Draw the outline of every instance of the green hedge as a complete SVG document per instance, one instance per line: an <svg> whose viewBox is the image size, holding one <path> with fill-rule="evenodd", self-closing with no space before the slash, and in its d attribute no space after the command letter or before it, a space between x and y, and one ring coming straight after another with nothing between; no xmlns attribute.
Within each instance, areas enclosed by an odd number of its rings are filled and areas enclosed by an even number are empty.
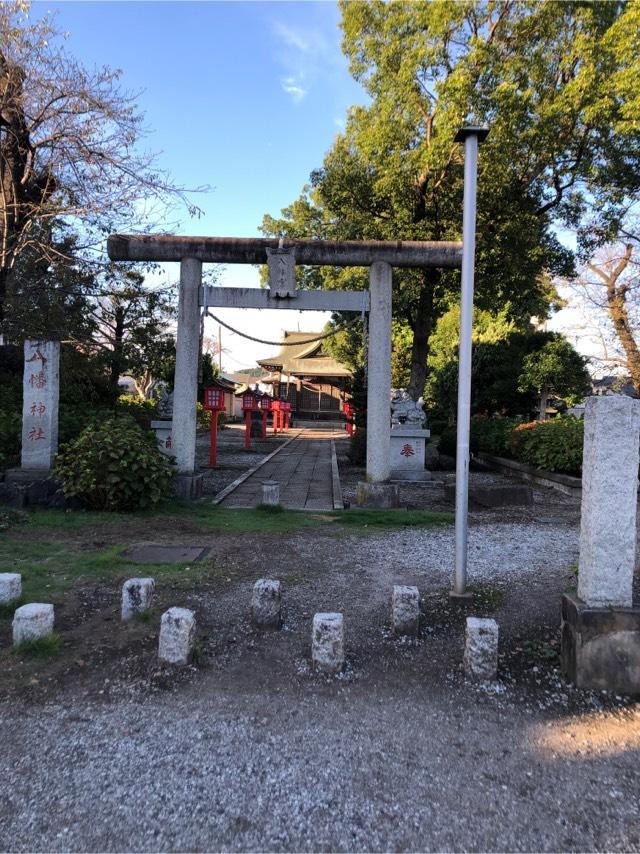
<svg viewBox="0 0 640 854"><path fill-rule="evenodd" d="M577 475L581 473L584 433L584 421L570 416L565 416L542 422L532 422L520 425L512 433L510 444L511 451L514 457L524 463L537 468Z"/></svg>
<svg viewBox="0 0 640 854"><path fill-rule="evenodd" d="M582 461L584 426L583 421L570 416L561 416L545 422L525 422L511 418L475 418L471 420L470 443L471 454L481 451L499 456L511 457L535 468L580 475ZM456 457L456 427L448 427L442 434L438 445L440 453Z"/></svg>
<svg viewBox="0 0 640 854"><path fill-rule="evenodd" d="M510 451L510 440L513 432L523 421L519 418L498 417L490 418L486 417L472 420L472 431L478 438L479 450L500 456L508 455Z"/></svg>

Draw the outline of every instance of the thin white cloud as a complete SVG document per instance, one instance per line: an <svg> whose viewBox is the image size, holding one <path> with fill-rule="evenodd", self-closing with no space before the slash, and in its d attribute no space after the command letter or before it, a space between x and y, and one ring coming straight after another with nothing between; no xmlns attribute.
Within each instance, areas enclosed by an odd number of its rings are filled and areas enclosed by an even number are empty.
<svg viewBox="0 0 640 854"><path fill-rule="evenodd" d="M276 49L275 58L283 70L283 75L280 79L281 88L295 104L300 103L319 80L333 79L336 75L344 72L345 60L341 53L339 43L339 34L335 21L325 15L325 9L320 6L321 12L310 17L304 23L276 20L271 22L271 29L275 39Z"/></svg>
<svg viewBox="0 0 640 854"><path fill-rule="evenodd" d="M300 103L304 98L308 92L294 77L288 77L281 79L281 87L284 92L290 96L294 103Z"/></svg>
<svg viewBox="0 0 640 854"><path fill-rule="evenodd" d="M273 24L274 33L287 45L296 49L302 53L307 54L313 52L312 45L304 33L278 21Z"/></svg>

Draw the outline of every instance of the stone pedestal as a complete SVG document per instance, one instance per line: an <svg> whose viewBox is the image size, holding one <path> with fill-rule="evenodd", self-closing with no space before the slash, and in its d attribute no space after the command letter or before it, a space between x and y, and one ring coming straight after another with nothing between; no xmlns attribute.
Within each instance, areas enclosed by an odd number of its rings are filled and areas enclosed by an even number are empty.
<svg viewBox="0 0 640 854"><path fill-rule="evenodd" d="M13 644L17 646L49 636L53 633L54 623L54 608L53 604L31 603L20 607L15 611L12 625L13 633Z"/></svg>
<svg viewBox="0 0 640 854"><path fill-rule="evenodd" d="M35 340L25 340L24 348L23 404L21 466L27 470L50 471L58 448L59 359L60 351L60 342Z"/></svg>
<svg viewBox="0 0 640 854"><path fill-rule="evenodd" d="M278 506L280 502L280 497L279 482L271 480L262 481L262 504L268 506Z"/></svg>
<svg viewBox="0 0 640 854"><path fill-rule="evenodd" d="M155 432L160 452L168 456L174 456L173 443L173 422L169 420L160 419L162 420L155 420L151 422L151 427Z"/></svg>
<svg viewBox="0 0 640 854"><path fill-rule="evenodd" d="M158 656L160 661L171 664L180 665L187 665L191 659L195 637L196 623L194 612L186 608L172 607L162 615L159 642Z"/></svg>
<svg viewBox="0 0 640 854"><path fill-rule="evenodd" d="M640 692L640 608L601 608L588 606L576 596L565 594L562 599L562 648L561 657L563 674L578 687L613 691L621 693L635 694Z"/></svg>
<svg viewBox="0 0 640 854"><path fill-rule="evenodd" d="M123 621L128 621L149 611L152 606L155 588L155 583L153 578L133 578L128 580L123 584L121 606L121 617Z"/></svg>
<svg viewBox="0 0 640 854"><path fill-rule="evenodd" d="M356 502L358 507L370 509L394 509L399 507L400 503L398 484L384 483L372 483L371 482L358 482L356 490Z"/></svg>
<svg viewBox="0 0 640 854"><path fill-rule="evenodd" d="M0 573L0 605L8 604L19 599L22 591L22 581L20 573Z"/></svg>
<svg viewBox="0 0 640 854"><path fill-rule="evenodd" d="M430 435L430 430L413 427L398 426L392 429L390 435L390 459L391 475L390 480L395 482L408 481L415 482L431 480L431 473L425 469L425 448L426 440Z"/></svg>
<svg viewBox="0 0 640 854"><path fill-rule="evenodd" d="M316 613L313 618L312 641L312 661L315 669L327 673L338 673L342 671L344 664L344 628L343 615L339 613Z"/></svg>
<svg viewBox="0 0 640 854"><path fill-rule="evenodd" d="M398 635L417 635L419 631L420 611L419 592L416 586L407 586L395 585L392 594L392 625L394 633Z"/></svg>
<svg viewBox="0 0 640 854"><path fill-rule="evenodd" d="M203 485L203 474L197 474L191 475L187 474L176 476L175 481L176 494L178 498L185 500L196 500L202 497Z"/></svg>
<svg viewBox="0 0 640 854"><path fill-rule="evenodd" d="M464 667L466 675L472 679L483 680L490 680L495 679L497 673L499 628L495 620L486 618L479 618L469 617L466 621L466 626L464 660Z"/></svg>
<svg viewBox="0 0 640 854"><path fill-rule="evenodd" d="M251 606L253 624L260 628L268 628L279 629L281 625L281 616L282 598L280 581L271 579L258 579L253 588Z"/></svg>

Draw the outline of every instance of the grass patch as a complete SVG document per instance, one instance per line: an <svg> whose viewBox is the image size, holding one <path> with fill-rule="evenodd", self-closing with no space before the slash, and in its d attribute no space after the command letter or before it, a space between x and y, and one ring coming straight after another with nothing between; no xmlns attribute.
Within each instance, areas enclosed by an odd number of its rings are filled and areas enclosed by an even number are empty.
<svg viewBox="0 0 640 854"><path fill-rule="evenodd" d="M18 655L25 655L30 657L43 659L55 656L59 653L61 645L61 639L58 634L54 633L47 636L28 641L18 645L13 648L14 653Z"/></svg>
<svg viewBox="0 0 640 854"><path fill-rule="evenodd" d="M214 506L208 498L197 502L168 502L155 508L133 513L72 512L59 510L35 510L22 513L21 520L24 526L35 531L70 532L89 527L116 526L139 520L147 533L156 526L165 532L171 519L188 520L193 527L193 534L213 532L236 534L284 534L309 529L338 525L351 528L395 529L409 527L425 527L453 524L454 514L425 511L379 510L351 509L331 512L286 510L282 506L262 505L248 509L237 509Z"/></svg>
<svg viewBox="0 0 640 854"><path fill-rule="evenodd" d="M453 514L422 511L385 511L354 509L324 513L286 510L278 505L248 509L219 508L206 499L199 502L169 502L152 510L130 514L36 510L20 512L20 522L0 534L0 572L19 572L22 576L22 600L18 603L39 601L56 603L67 590L89 583L118 584L130 577L143 574L187 588L203 580L229 580L230 570L223 565L217 566L212 556L193 562L136 565L123 557L128 545L138 539L153 540L155 532L164 534L174 528L196 540L201 535L224 533L233 536L269 534L284 536L306 530L338 535L346 529L361 535L411 527L425 528L453 523ZM109 539L113 539L113 525L122 527L122 542L115 545L100 544L100 528L109 527ZM13 616L16 604L11 602L9 616Z"/></svg>
<svg viewBox="0 0 640 854"><path fill-rule="evenodd" d="M41 539L37 542L6 538L0 545L0 571L19 572L22 576L22 602L52 602L61 597L64 592L84 582L120 583L128 577L138 576L142 572L159 580L190 586L201 577L222 574L211 560L192 562L134 565L123 556L126 546L114 546L91 549L84 548L82 544L58 539L48 542Z"/></svg>
<svg viewBox="0 0 640 854"><path fill-rule="evenodd" d="M256 508L257 512L268 514L280 514L285 512L285 508L280 504L275 505L263 504L259 504Z"/></svg>
<svg viewBox="0 0 640 854"><path fill-rule="evenodd" d="M429 527L453 524L455 516L451 513L413 510L409 511L395 510L382 510L350 509L345 511L339 511L331 516L332 520L346 527L357 528L365 528L369 527L381 529L393 529L411 527Z"/></svg>

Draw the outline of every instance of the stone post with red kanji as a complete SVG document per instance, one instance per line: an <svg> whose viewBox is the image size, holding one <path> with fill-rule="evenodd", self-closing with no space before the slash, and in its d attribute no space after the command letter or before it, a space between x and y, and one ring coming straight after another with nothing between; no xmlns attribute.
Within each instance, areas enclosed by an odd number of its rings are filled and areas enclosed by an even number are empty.
<svg viewBox="0 0 640 854"><path fill-rule="evenodd" d="M60 342L33 340L26 340L24 344L24 368L21 466L23 470L46 471L51 469L58 447L59 362L60 352Z"/></svg>

